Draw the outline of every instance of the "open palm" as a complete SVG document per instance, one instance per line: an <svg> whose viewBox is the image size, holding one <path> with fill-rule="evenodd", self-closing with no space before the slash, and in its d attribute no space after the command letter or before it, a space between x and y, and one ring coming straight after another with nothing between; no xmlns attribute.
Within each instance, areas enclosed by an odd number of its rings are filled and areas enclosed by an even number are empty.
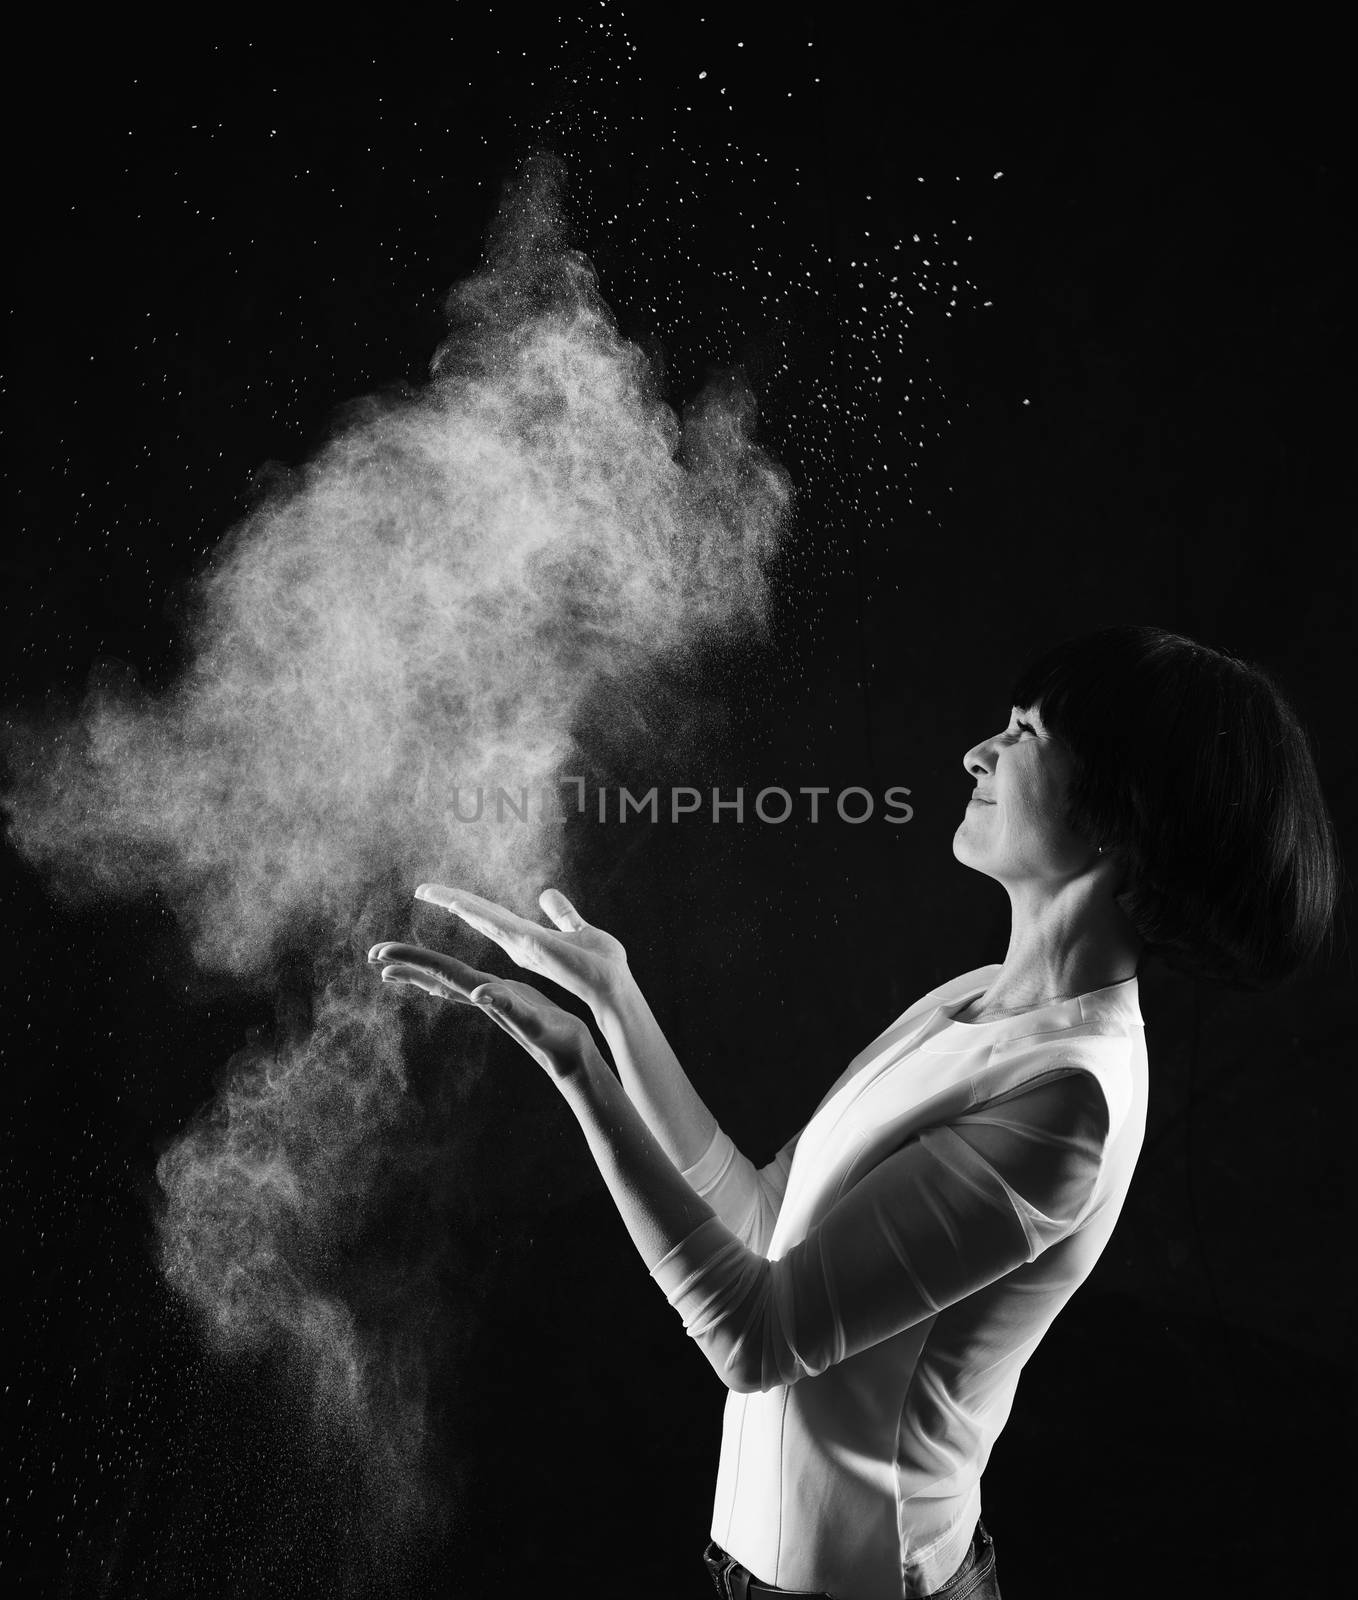
<svg viewBox="0 0 1358 1600"><path fill-rule="evenodd" d="M591 1006L606 998L627 970L626 950L614 936L588 924L561 891L548 887L538 902L555 927L535 923L464 889L436 884L421 884L415 892L417 897L440 906L495 942L520 968L553 981Z"/></svg>
<svg viewBox="0 0 1358 1600"><path fill-rule="evenodd" d="M382 982L416 988L439 998L472 1006L487 1013L546 1070L557 1078L576 1069L595 1047L586 1023L564 1010L530 985L519 980L495 978L445 953L423 947L389 942L374 946L368 960L382 967Z"/></svg>

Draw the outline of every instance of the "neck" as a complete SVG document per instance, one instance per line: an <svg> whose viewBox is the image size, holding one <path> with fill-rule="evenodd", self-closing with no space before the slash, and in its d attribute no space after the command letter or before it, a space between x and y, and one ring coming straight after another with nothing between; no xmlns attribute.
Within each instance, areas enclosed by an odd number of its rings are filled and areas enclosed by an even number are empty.
<svg viewBox="0 0 1358 1600"><path fill-rule="evenodd" d="M1084 875L1054 890L1049 886L1007 885L1011 901L1011 932L1002 968L973 1009L986 1012L1026 1008L1100 989L1134 976L1144 943L1103 883Z"/></svg>

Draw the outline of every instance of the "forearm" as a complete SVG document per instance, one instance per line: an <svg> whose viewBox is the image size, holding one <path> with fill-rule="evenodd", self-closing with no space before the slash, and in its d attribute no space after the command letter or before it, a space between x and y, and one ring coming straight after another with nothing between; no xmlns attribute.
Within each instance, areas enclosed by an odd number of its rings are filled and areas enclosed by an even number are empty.
<svg viewBox="0 0 1358 1600"><path fill-rule="evenodd" d="M583 1131L592 1154L629 1233L648 1270L716 1214L685 1182L673 1159L647 1125L633 1101L595 1049L590 1048L581 1064L557 1083Z"/></svg>
<svg viewBox="0 0 1358 1600"><path fill-rule="evenodd" d="M672 1164L681 1171L693 1166L709 1147L717 1129L717 1121L689 1081L631 973L627 972L592 1009L616 1064L627 1095Z"/></svg>

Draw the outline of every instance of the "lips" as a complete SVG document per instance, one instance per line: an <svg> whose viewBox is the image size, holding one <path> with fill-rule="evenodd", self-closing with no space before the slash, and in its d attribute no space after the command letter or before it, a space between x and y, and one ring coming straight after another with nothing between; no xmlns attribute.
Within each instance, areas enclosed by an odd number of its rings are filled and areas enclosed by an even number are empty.
<svg viewBox="0 0 1358 1600"><path fill-rule="evenodd" d="M993 805L994 801L983 796L977 795L973 795L968 803L976 803L986 805Z"/></svg>

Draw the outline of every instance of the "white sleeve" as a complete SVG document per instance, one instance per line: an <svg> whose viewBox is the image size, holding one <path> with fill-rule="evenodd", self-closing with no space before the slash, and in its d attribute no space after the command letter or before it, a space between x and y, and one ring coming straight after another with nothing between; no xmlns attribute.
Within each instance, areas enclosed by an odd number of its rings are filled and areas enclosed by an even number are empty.
<svg viewBox="0 0 1358 1600"><path fill-rule="evenodd" d="M736 1148L729 1136L718 1127L706 1152L682 1174L693 1190L711 1206L726 1229L743 1245L760 1256L767 1250L785 1191L793 1155L801 1131L786 1143L770 1163L758 1168Z"/></svg>
<svg viewBox="0 0 1358 1600"><path fill-rule="evenodd" d="M1102 1087L1092 1074L1076 1069L920 1134L875 1166L781 1259L769 1262L745 1237L746 1230L761 1238L768 1200L763 1176L738 1157L722 1166L716 1185L726 1187L746 1229L730 1225L720 1210L657 1263L651 1272L726 1386L741 1392L766 1391L821 1371L942 1310L1024 1264L1074 1229L1092 1194L1108 1137L1109 1117Z"/></svg>
<svg viewBox="0 0 1358 1600"><path fill-rule="evenodd" d="M762 1255L767 1251L784 1195L795 1150L803 1130L794 1135L764 1167L756 1167L739 1150L719 1126L706 1152L690 1167L682 1170L682 1175L698 1195L707 1201L724 1224L744 1245ZM847 1065L823 1095L817 1110L823 1107L845 1083L859 1071L865 1056L886 1037L885 1033ZM900 1026L902 1019L897 1018L887 1033Z"/></svg>

